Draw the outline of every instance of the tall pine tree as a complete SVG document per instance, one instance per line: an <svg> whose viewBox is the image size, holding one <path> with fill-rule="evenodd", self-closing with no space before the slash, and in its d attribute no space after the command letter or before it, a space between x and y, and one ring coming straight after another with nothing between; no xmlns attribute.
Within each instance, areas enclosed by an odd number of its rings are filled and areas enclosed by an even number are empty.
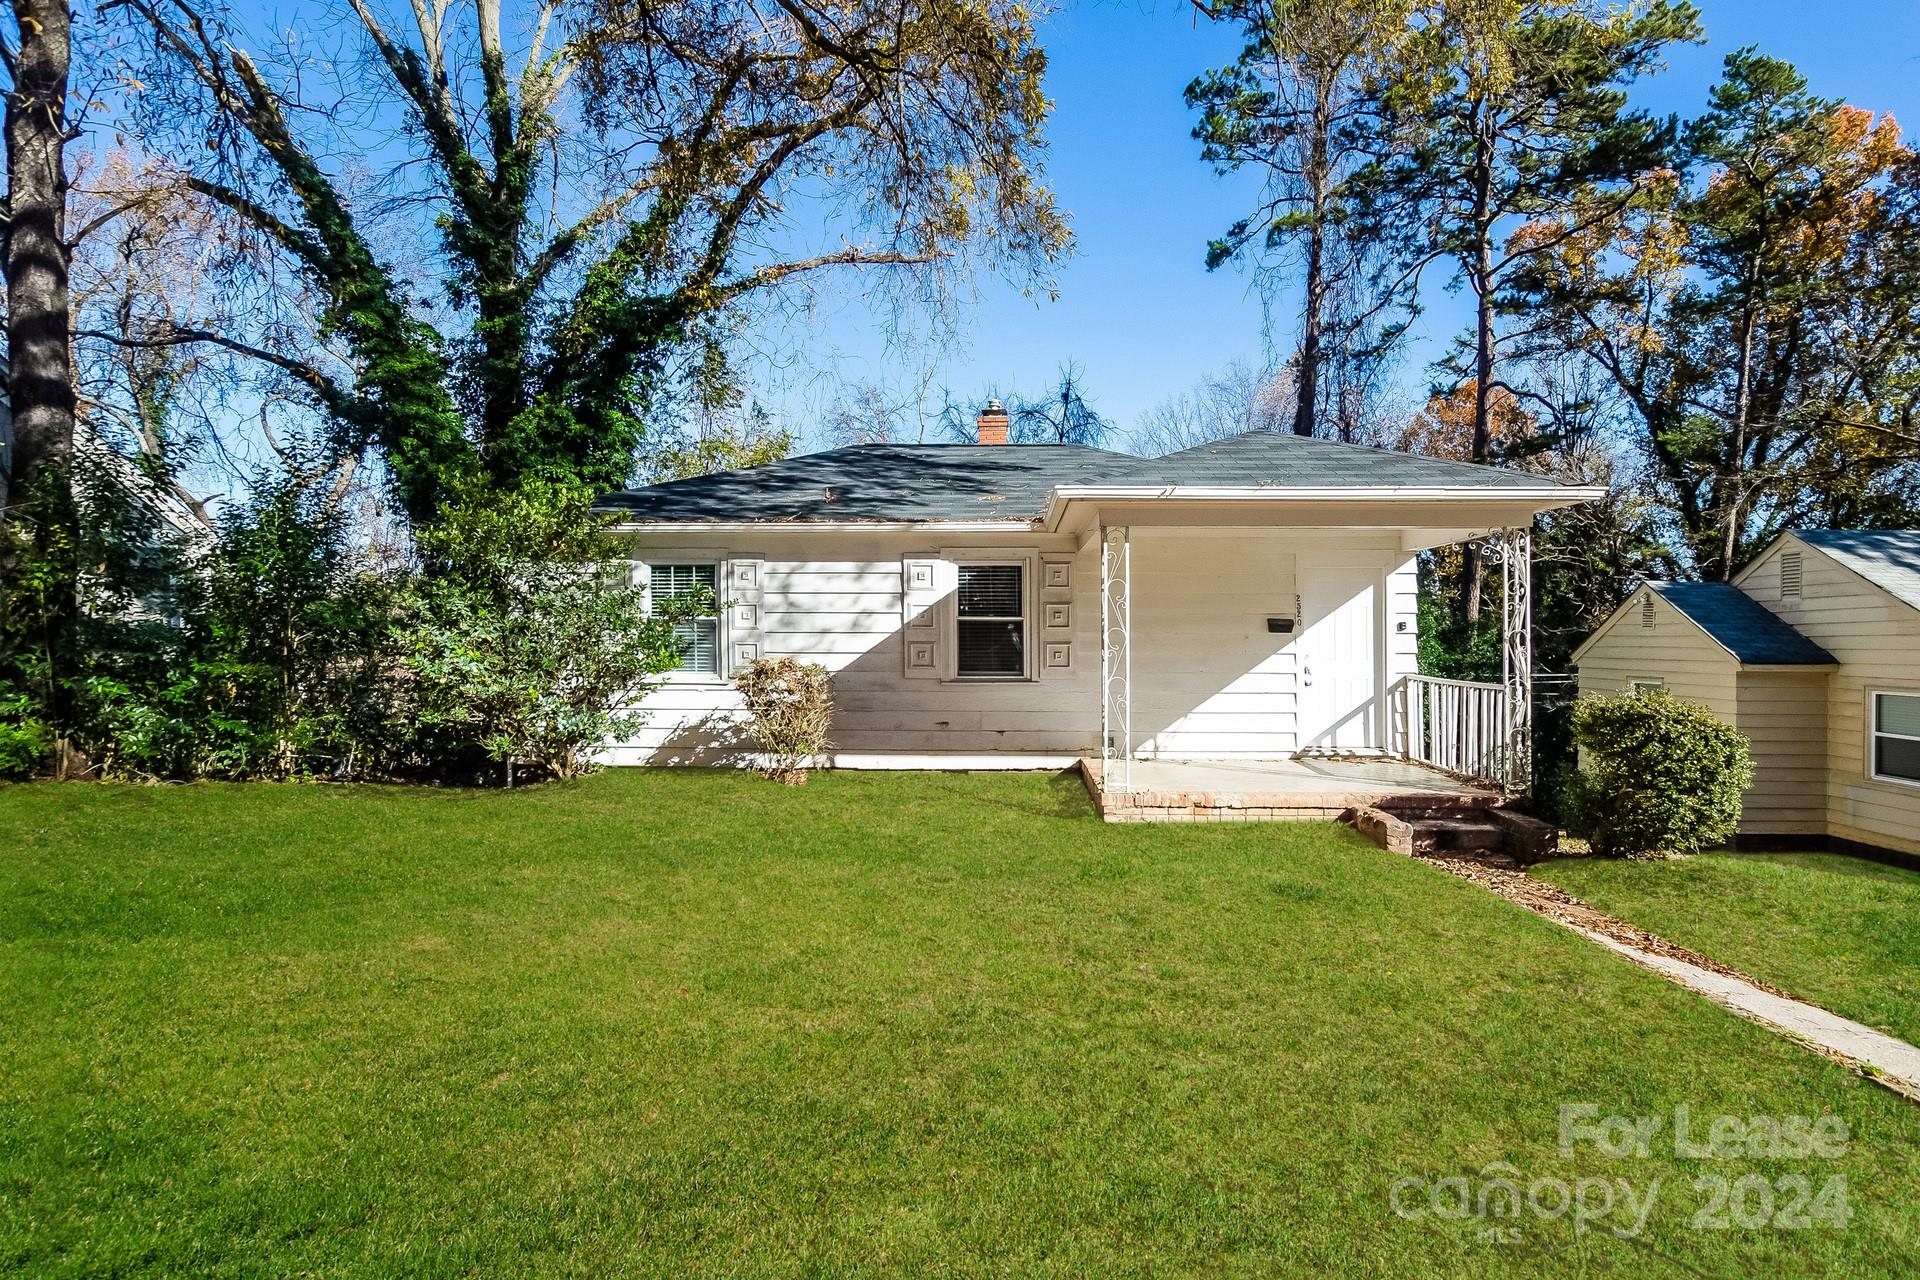
<svg viewBox="0 0 1920 1280"><path fill-rule="evenodd" d="M1509 238L1522 224L1553 219L1571 239L1591 221L1612 218L1645 179L1668 161L1676 125L1627 108L1627 84L1656 68L1669 45L1701 38L1698 10L1684 0L1655 0L1630 10L1592 0L1506 0L1495 5L1444 0L1423 17L1382 94L1371 158L1350 185L1358 231L1391 248L1389 270L1418 279L1434 265L1444 265L1473 298L1474 318L1455 376L1475 394L1470 460L1483 463L1493 460L1493 419L1498 391L1515 389L1501 377L1508 336L1502 333L1497 299L1508 276L1556 246L1553 237ZM1485 573L1482 558L1469 547L1460 584L1465 622L1478 622Z"/></svg>

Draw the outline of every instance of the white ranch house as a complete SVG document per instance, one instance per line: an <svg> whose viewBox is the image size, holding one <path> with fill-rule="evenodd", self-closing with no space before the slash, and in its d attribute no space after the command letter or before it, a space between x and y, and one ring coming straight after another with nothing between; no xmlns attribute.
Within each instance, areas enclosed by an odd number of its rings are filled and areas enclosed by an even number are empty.
<svg viewBox="0 0 1920 1280"><path fill-rule="evenodd" d="M638 582L659 594L707 584L721 603L715 616L687 626L683 665L643 701L644 728L605 751L613 764L735 763L749 753L729 672L759 655L794 655L831 669L836 703L832 764L840 767L1038 768L1101 760L1110 788L1131 787L1134 761L1284 761L1306 752L1390 756L1438 763L1457 773L1524 788L1529 620L1526 595L1527 532L1537 514L1597 496L1528 474L1260 431L1149 460L1079 445L1005 445L1005 418L990 409L981 416L981 445L861 445L610 495ZM1509 568L1509 687L1424 680L1416 674L1416 553L1427 547L1493 537Z"/></svg>
<svg viewBox="0 0 1920 1280"><path fill-rule="evenodd" d="M1744 799L1740 844L1753 847L1828 847L1920 854L1920 530L1808 531L1785 533L1730 583L1644 583L1574 654L1582 693L1626 693L1658 687L1702 704L1749 738L1756 778Z"/></svg>

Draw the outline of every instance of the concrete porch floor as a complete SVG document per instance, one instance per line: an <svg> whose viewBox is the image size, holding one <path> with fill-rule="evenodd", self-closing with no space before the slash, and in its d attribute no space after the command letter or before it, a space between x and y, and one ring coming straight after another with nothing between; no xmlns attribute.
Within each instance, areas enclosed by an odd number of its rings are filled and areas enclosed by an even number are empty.
<svg viewBox="0 0 1920 1280"><path fill-rule="evenodd" d="M1082 777L1106 821L1227 821L1337 818L1348 809L1364 806L1407 807L1426 802L1457 806L1493 805L1504 799L1499 791L1467 783L1423 766L1386 758L1323 758L1311 756L1272 760L1134 760L1129 790L1105 785L1101 760L1089 758L1080 762Z"/></svg>

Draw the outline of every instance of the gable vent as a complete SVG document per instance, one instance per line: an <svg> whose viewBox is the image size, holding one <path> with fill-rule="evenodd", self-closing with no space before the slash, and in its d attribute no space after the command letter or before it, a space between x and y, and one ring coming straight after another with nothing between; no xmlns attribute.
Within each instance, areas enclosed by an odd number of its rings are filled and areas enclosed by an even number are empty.
<svg viewBox="0 0 1920 1280"><path fill-rule="evenodd" d="M1803 557L1800 551L1784 551L1780 559L1780 590L1783 598L1800 598L1803 593Z"/></svg>
<svg viewBox="0 0 1920 1280"><path fill-rule="evenodd" d="M1656 605L1653 597L1650 592L1643 599L1641 609L1641 617L1640 624L1644 630L1654 628L1656 620Z"/></svg>

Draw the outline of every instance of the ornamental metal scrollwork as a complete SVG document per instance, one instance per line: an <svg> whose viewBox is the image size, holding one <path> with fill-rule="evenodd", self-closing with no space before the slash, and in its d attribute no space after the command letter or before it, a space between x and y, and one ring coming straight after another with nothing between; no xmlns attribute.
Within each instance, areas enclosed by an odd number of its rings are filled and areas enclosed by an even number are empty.
<svg viewBox="0 0 1920 1280"><path fill-rule="evenodd" d="M1131 731L1130 603L1131 597L1130 530L1123 526L1102 529L1101 540L1102 661L1101 666L1102 716L1101 724L1103 781L1108 788L1130 789L1132 748Z"/></svg>

